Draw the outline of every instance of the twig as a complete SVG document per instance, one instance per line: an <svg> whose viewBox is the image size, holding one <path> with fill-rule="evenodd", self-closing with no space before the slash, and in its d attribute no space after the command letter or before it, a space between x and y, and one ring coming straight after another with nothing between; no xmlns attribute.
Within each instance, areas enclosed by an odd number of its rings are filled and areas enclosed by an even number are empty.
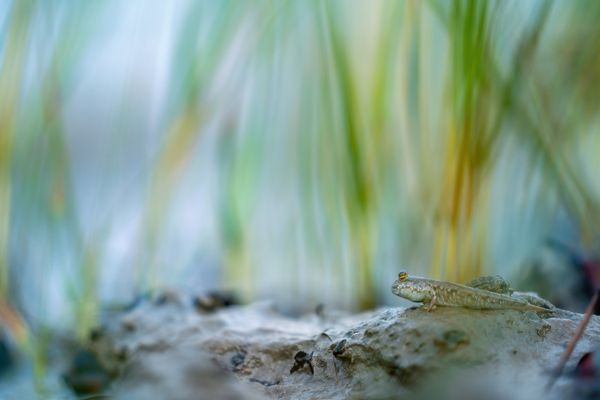
<svg viewBox="0 0 600 400"><path fill-rule="evenodd" d="M560 360L558 368L556 369L546 387L546 391L550 390L559 376L561 375L563 370L577 343L583 334L585 329L586 328L598 302L600 290L596 290L589 304L588 305L583 318L580 323L575 333L569 343Z"/></svg>

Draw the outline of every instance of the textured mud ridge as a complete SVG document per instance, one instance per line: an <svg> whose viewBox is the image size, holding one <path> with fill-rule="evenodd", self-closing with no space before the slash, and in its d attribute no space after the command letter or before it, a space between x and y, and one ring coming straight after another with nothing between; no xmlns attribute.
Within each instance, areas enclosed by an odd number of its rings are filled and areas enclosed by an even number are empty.
<svg viewBox="0 0 600 400"><path fill-rule="evenodd" d="M421 309L389 308L352 316L330 315L326 312L295 319L282 316L267 302L208 311L200 311L189 302L172 299L161 304L145 303L126 313L113 317L95 339L93 347L109 370L119 375L110 388L110 393L117 398L230 399L316 399L457 398L509 398L518 399L571 397L574 385L568 377L561 378L550 393L544 393L550 370L555 365L581 318L579 314L563 312L552 318L542 318L535 314L515 311L479 311L441 307L429 313ZM593 351L600 341L600 320L594 316L572 358L577 361L584 352Z"/></svg>

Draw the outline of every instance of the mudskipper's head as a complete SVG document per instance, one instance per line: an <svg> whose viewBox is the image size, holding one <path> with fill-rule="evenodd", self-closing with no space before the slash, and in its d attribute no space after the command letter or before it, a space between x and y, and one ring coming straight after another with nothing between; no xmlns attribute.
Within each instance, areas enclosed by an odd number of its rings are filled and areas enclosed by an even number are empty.
<svg viewBox="0 0 600 400"><path fill-rule="evenodd" d="M407 272L403 271L399 273L398 278L392 285L392 293L400 297L405 298L414 302L421 302L425 300L428 296L428 291L423 287L422 283L417 279L411 279Z"/></svg>

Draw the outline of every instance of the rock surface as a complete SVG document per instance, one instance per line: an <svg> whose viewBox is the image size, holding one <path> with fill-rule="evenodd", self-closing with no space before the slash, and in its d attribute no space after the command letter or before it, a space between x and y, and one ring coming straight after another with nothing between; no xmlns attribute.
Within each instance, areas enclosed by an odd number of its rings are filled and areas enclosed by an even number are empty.
<svg viewBox="0 0 600 400"><path fill-rule="evenodd" d="M430 313L418 308L386 308L353 316L316 314L294 319L283 316L267 303L230 307L210 313L197 311L189 302L174 300L163 304L144 303L108 323L101 339L95 345L108 368L125 371L113 384L111 391L116 398L225 399L312 399L479 398L498 399L567 398L572 396L573 384L568 377L561 377L549 393L544 392L551 368L555 367L582 316L565 311L554 317L542 318L536 314L513 311L481 311L440 307ZM584 352L593 351L600 342L600 318L593 317L568 366L572 366Z"/></svg>

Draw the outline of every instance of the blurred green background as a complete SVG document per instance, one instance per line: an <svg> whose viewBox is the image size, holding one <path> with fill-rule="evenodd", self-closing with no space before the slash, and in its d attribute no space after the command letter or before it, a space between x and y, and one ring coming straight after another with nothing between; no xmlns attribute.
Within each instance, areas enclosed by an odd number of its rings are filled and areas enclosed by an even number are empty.
<svg viewBox="0 0 600 400"><path fill-rule="evenodd" d="M584 254L597 254L600 188L600 1L358 1L213 0L143 1L6 0L0 3L0 317L24 344L47 328L84 335L96 324L101 306L129 301L139 293L173 287L199 293L214 288L233 289L246 301L268 298L287 308L308 309L318 304L356 310L397 303L388 288L399 270L460 282L491 272L514 277L547 250L548 239L559 241Z"/></svg>

